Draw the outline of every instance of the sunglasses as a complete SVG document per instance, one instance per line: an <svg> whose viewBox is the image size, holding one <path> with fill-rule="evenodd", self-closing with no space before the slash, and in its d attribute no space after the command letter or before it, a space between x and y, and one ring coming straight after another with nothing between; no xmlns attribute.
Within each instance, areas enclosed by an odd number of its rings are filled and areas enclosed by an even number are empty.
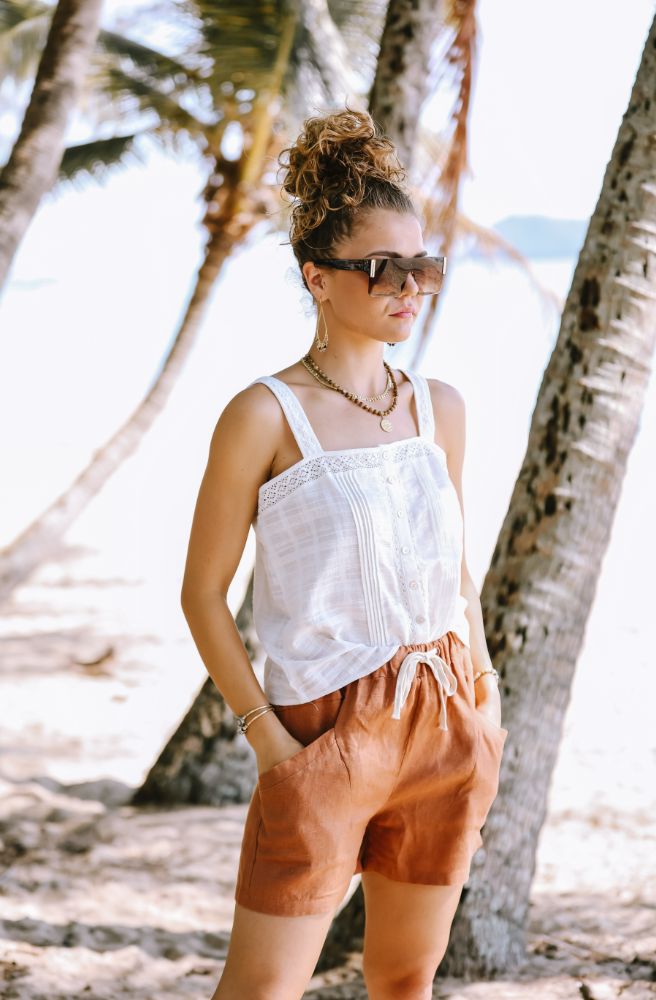
<svg viewBox="0 0 656 1000"><path fill-rule="evenodd" d="M389 257L357 259L316 259L310 262L318 266L325 266L343 270L362 271L369 276L368 294L374 296L398 296L402 291L408 274L411 273L418 287L417 295L438 294L442 287L447 258L443 256L435 257L426 257L396 258Z"/></svg>

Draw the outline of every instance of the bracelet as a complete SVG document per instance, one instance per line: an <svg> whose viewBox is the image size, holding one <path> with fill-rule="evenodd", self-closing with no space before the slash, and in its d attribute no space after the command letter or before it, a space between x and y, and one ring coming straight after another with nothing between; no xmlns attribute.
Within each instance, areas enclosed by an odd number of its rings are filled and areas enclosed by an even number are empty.
<svg viewBox="0 0 656 1000"><path fill-rule="evenodd" d="M247 731L248 728L256 719L270 711L274 711L274 706L269 703L268 704L257 706L242 715L235 715L238 731L243 734ZM253 718L247 718L253 714ZM259 713L254 715L253 713Z"/></svg>
<svg viewBox="0 0 656 1000"><path fill-rule="evenodd" d="M477 672L474 677L474 683L482 676L489 673L493 674L498 683L499 679L499 674L493 666L492 668L487 668L483 670Z"/></svg>

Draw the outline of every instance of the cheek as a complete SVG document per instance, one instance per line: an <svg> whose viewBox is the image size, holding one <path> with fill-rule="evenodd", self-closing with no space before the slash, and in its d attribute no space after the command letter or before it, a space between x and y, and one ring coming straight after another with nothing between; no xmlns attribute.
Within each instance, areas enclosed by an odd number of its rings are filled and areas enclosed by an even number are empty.
<svg viewBox="0 0 656 1000"><path fill-rule="evenodd" d="M359 328L367 324L381 319L386 313L388 307L386 297L369 296L366 281L344 294L340 294L339 298L333 301L333 307L338 318L345 326L351 326Z"/></svg>

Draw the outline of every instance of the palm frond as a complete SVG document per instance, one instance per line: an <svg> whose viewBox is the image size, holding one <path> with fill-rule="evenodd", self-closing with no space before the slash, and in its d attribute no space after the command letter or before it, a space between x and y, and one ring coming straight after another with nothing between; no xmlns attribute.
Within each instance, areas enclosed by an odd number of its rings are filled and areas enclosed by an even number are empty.
<svg viewBox="0 0 656 1000"><path fill-rule="evenodd" d="M133 114L153 112L157 117L160 124L175 130L184 130L191 136L200 140L216 120L216 114L209 120L204 120L185 108L175 94L164 93L150 80L137 78L119 67L109 64L97 75L96 82L100 87L106 107L104 112L107 117L122 120Z"/></svg>
<svg viewBox="0 0 656 1000"><path fill-rule="evenodd" d="M34 0L0 0L0 74L22 80L34 75L45 42L54 5ZM197 53L187 62L114 30L101 28L98 35L95 59L105 54L134 74L139 73L180 93L183 89L204 86L204 61Z"/></svg>
<svg viewBox="0 0 656 1000"><path fill-rule="evenodd" d="M58 182L71 182L74 186L81 187L79 181L91 178L97 180L104 179L113 167L126 165L131 161L144 162L136 146L137 134L131 134L95 140L69 146L65 149L58 173Z"/></svg>
<svg viewBox="0 0 656 1000"><path fill-rule="evenodd" d="M54 6L46 4L38 0L0 0L0 33L9 30L24 21L39 17L45 13L53 13Z"/></svg>
<svg viewBox="0 0 656 1000"><path fill-rule="evenodd" d="M41 53L45 45L50 25L52 11L40 3L13 3L6 0L0 0L0 83L9 78L18 85L34 78Z"/></svg>
<svg viewBox="0 0 656 1000"><path fill-rule="evenodd" d="M328 0L328 7L345 46L349 62L365 82L364 93L368 93L376 71L376 65L387 7L387 0L358 0L357 4L349 0Z"/></svg>
<svg viewBox="0 0 656 1000"><path fill-rule="evenodd" d="M189 86L204 85L203 60L199 58L190 58L189 64L173 57L128 36L114 31L102 29L98 37L98 46L110 55L119 57L127 62L132 71L139 71L150 79L162 83L166 83L178 90Z"/></svg>

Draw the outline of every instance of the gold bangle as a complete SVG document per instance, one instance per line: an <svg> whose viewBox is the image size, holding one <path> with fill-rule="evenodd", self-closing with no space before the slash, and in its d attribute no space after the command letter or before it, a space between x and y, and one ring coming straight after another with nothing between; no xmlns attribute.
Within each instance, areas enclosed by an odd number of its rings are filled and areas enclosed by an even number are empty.
<svg viewBox="0 0 656 1000"><path fill-rule="evenodd" d="M499 679L499 675L495 668L487 668L483 670L477 672L474 677L474 683L482 676L489 673L493 674L498 683Z"/></svg>
<svg viewBox="0 0 656 1000"><path fill-rule="evenodd" d="M273 711L273 705L266 703L268 704L257 706L242 715L235 715L238 731L242 734L246 732L250 724L262 715L269 711ZM249 719L248 716L254 716ZM259 713L254 715L253 713Z"/></svg>

